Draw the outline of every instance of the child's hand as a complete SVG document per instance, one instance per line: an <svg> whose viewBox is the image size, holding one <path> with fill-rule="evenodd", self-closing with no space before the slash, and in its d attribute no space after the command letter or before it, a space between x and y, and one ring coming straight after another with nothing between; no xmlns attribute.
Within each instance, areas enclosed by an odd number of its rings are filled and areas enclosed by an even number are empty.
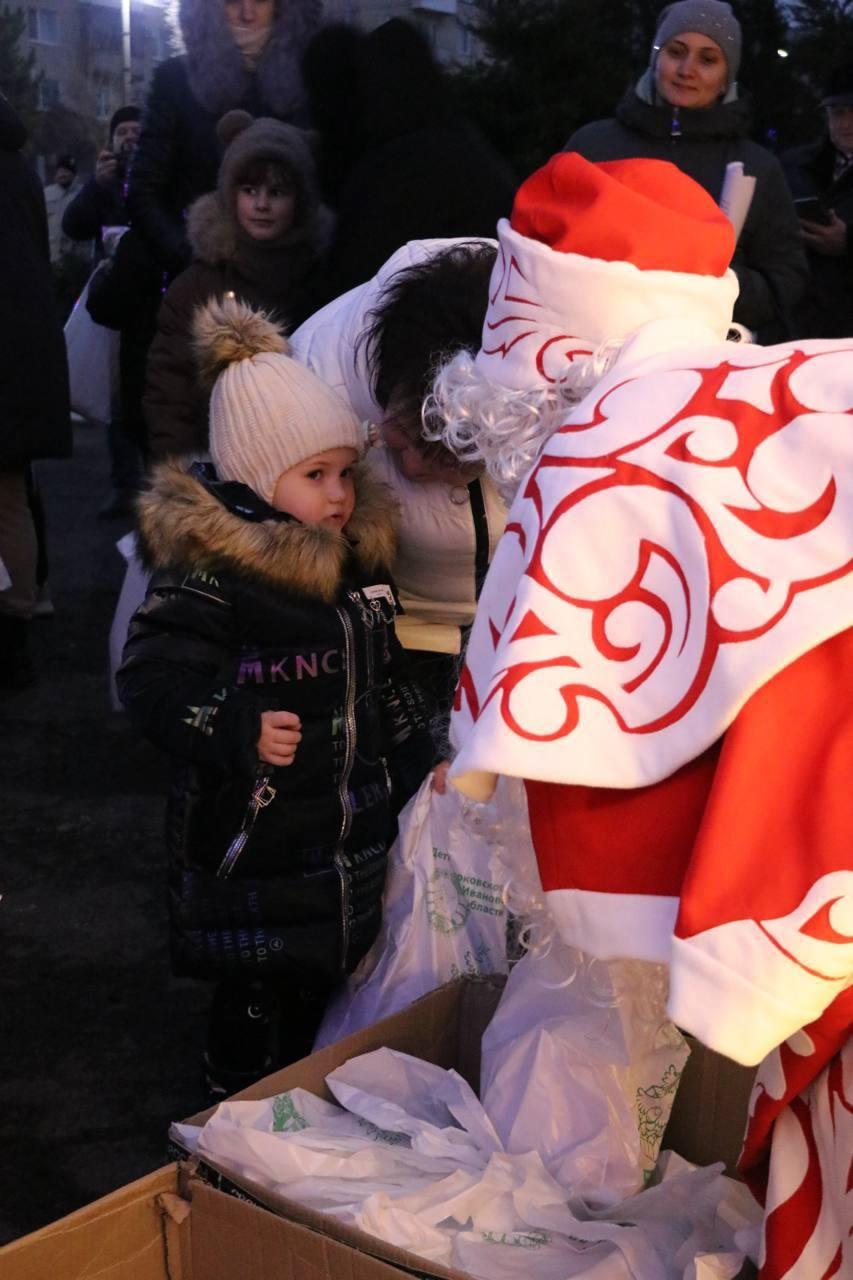
<svg viewBox="0 0 853 1280"><path fill-rule="evenodd" d="M446 778L450 763L449 761L442 761L432 770L432 785L435 792L440 795L444 795L446 791Z"/></svg>
<svg viewBox="0 0 853 1280"><path fill-rule="evenodd" d="M286 766L292 764L298 745L301 740L301 721L297 715L288 711L266 711L261 714L261 731L257 744L257 748L260 759L267 763L278 766Z"/></svg>

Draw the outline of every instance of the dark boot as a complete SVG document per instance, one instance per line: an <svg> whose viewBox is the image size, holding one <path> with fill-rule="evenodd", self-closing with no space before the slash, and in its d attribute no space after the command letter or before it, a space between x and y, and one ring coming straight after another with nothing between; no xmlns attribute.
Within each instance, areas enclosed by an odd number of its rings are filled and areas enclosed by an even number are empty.
<svg viewBox="0 0 853 1280"><path fill-rule="evenodd" d="M29 620L0 614L0 689L17 690L32 686L35 682L35 674L29 650Z"/></svg>
<svg viewBox="0 0 853 1280"><path fill-rule="evenodd" d="M273 1016L275 1009L274 1002L261 983L236 982L220 982L214 993L209 1019L207 1050L204 1057L206 1086L212 1103L243 1089L272 1071L274 1064L272 1047L274 1034Z"/></svg>

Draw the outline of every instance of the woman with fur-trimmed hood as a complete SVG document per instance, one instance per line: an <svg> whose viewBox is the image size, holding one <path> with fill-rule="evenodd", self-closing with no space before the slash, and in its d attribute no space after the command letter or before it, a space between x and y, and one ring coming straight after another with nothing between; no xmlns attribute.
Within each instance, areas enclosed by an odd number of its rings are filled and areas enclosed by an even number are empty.
<svg viewBox="0 0 853 1280"><path fill-rule="evenodd" d="M216 133L217 120L228 111L240 107L256 117L263 116L303 125L306 120L299 63L307 42L320 25L321 0L174 0L172 8L184 52L161 63L155 70L145 108L142 131L131 175L128 204L132 222L163 268L174 275L189 263L190 251L184 220L185 211L196 197L214 189L220 156Z"/></svg>
<svg viewBox="0 0 853 1280"><path fill-rule="evenodd" d="M323 225L314 161L303 130L271 119L254 120L243 111L232 111L220 120L217 132L225 149L215 191L200 197L189 210L188 229L195 261L173 281L162 301L158 315L157 332L148 355L144 403L149 451L155 459L201 451L207 448L209 389L200 384L192 339L193 313L211 299L231 294L255 309L263 309L288 329L300 323L312 310Z"/></svg>
<svg viewBox="0 0 853 1280"><path fill-rule="evenodd" d="M169 827L173 958L178 972L219 980L211 1017L207 1065L212 1091L227 1092L308 1051L329 990L363 957L377 931L393 815L417 787L435 760L418 690L404 679L394 627L395 595L386 567L393 553L393 506L388 493L357 466L363 432L354 414L332 390L286 354L286 342L270 321L231 298L204 307L195 326L202 359L215 380L210 402L210 466L170 461L156 468L139 507L139 543L153 574L146 599L133 618L117 681L123 703L138 728L176 761Z"/></svg>

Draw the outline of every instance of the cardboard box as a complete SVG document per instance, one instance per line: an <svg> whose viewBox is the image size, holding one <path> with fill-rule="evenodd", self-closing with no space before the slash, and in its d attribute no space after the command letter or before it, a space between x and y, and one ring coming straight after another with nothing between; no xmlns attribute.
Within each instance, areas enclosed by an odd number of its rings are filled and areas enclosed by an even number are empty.
<svg viewBox="0 0 853 1280"><path fill-rule="evenodd" d="M478 1093L481 1037L494 1012L504 984L503 977L461 978L418 1000L407 1009L271 1075L234 1097L257 1101L299 1086L330 1101L335 1101L325 1084L325 1076L350 1058L385 1046L458 1071ZM694 1043L663 1144L704 1165L722 1158L733 1171L744 1128L752 1071L737 1066ZM170 1145L170 1155L188 1160L188 1167L226 1193L244 1196L292 1220L407 1272L450 1280L471 1280L460 1272L426 1260L246 1180L238 1180L215 1164L193 1157L174 1139ZM214 1107L190 1117L183 1123L202 1125L214 1113Z"/></svg>
<svg viewBox="0 0 853 1280"><path fill-rule="evenodd" d="M242 1200L222 1193L172 1164L157 1171L26 1237L0 1248L0 1276L5 1280L401 1280L399 1271Z"/></svg>

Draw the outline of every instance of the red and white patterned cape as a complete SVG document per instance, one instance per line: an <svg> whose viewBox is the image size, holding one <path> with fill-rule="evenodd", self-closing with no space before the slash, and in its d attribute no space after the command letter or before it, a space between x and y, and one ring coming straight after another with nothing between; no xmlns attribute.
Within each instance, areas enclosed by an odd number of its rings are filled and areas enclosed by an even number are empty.
<svg viewBox="0 0 853 1280"><path fill-rule="evenodd" d="M849 1060L842 1057L853 983L853 875L849 836L853 766L853 340L798 342L766 349L723 344L632 359L630 347L551 439L519 491L484 588L457 693L451 731L459 751L450 774L464 790L482 791L484 776L500 772L528 779L531 822L544 889L562 937L600 956L626 955L670 962L672 1019L730 1058L763 1065L747 1150L748 1163L758 1168L763 1140L774 1134L763 1272L768 1280L823 1280L851 1269L851 1152L838 1137L850 1131ZM774 1067L773 1053L797 1062L797 1072ZM818 1128L823 1135L820 1158L808 1146ZM784 1154L794 1143L803 1148L792 1164Z"/></svg>

